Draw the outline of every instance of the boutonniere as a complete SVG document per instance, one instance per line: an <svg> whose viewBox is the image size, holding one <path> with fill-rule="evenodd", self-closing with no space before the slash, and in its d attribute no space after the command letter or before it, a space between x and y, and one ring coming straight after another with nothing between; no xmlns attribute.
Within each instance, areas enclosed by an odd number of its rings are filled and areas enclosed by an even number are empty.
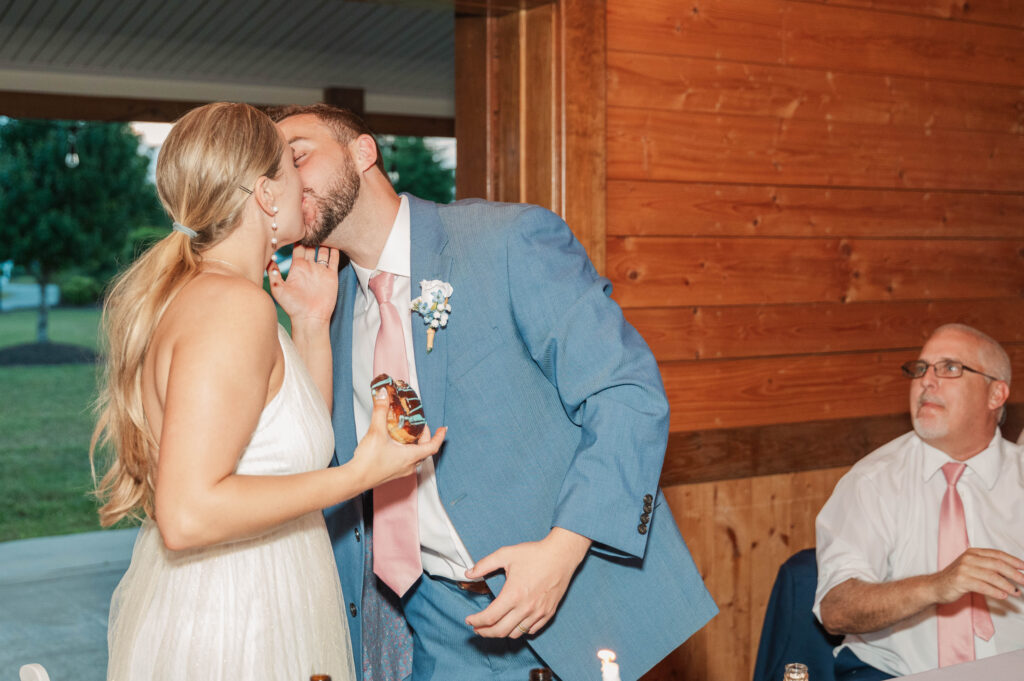
<svg viewBox="0 0 1024 681"><path fill-rule="evenodd" d="M435 336L438 329L446 327L452 309L449 300L454 290L449 283L438 280L422 280L420 284L421 288L421 295L411 301L411 310L419 313L428 327L427 332L427 344L426 348L428 353L432 350Z"/></svg>

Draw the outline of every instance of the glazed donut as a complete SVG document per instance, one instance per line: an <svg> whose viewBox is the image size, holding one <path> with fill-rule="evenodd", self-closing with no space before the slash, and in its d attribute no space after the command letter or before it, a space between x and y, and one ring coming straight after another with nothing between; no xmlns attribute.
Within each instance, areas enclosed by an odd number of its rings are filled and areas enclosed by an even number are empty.
<svg viewBox="0 0 1024 681"><path fill-rule="evenodd" d="M420 399L416 392L403 380L393 378L387 374L380 374L371 382L371 390L374 395L382 388L386 390L389 402L387 420L387 426L390 436L398 442L405 444L416 442L426 426L426 421Z"/></svg>

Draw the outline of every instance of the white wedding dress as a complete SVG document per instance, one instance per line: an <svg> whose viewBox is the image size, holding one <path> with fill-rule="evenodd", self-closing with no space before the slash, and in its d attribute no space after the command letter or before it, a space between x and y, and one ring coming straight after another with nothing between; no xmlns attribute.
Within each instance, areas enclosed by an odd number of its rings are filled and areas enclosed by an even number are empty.
<svg viewBox="0 0 1024 681"><path fill-rule="evenodd" d="M156 524L148 518L140 530L129 567L112 598L108 635L109 650L108 679L112 681L244 679L248 681L304 681L314 673L330 675L334 681L355 679L344 603L332 549L321 511L316 511L255 537L192 550L172 551L165 548ZM327 468L333 453L333 433L328 410L286 331L278 329L285 360L285 375L280 391L264 409L255 431L236 468L237 474L282 475Z"/></svg>

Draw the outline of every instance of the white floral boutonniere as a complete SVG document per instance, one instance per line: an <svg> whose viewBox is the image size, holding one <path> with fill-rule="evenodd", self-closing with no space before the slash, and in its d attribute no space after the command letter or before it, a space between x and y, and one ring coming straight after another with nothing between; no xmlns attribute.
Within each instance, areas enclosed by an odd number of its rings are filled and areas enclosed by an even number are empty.
<svg viewBox="0 0 1024 681"><path fill-rule="evenodd" d="M427 353L432 350L435 336L437 329L446 327L452 309L449 300L453 292L453 288L449 283L438 280L420 280L421 295L411 301L411 310L419 313L428 327L427 332Z"/></svg>

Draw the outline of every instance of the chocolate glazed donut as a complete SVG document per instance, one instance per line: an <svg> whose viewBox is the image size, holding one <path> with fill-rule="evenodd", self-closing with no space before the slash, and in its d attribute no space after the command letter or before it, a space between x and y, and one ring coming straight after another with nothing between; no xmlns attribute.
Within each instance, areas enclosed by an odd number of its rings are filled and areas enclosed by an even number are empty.
<svg viewBox="0 0 1024 681"><path fill-rule="evenodd" d="M382 388L386 390L389 402L387 420L387 425L390 436L398 442L405 444L416 442L426 426L426 421L420 399L416 392L405 381L393 378L387 374L380 374L371 382L371 390L374 395Z"/></svg>

